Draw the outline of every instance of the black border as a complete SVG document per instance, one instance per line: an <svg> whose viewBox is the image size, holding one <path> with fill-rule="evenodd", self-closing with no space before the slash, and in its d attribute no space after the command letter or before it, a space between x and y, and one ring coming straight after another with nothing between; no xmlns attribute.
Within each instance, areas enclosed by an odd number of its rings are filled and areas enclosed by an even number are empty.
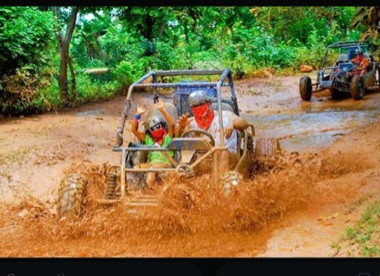
<svg viewBox="0 0 380 276"><path fill-rule="evenodd" d="M42 258L13 258L9 259L3 258L0 261L0 275L11 276L10 274L17 276L31 275L48 276L54 275L61 276L74 276L85 275L100 276L110 275L114 276L135 275L195 276L200 275L240 276L257 275L263 276L272 275L306 276L380 276L380 260L375 258L258 258L253 259L247 258L173 258L169 259L159 258Z"/></svg>
<svg viewBox="0 0 380 276"><path fill-rule="evenodd" d="M336 276L340 275L349 276L380 276L380 258L374 258L0 258L0 276L11 276L12 272L15 276L26 275L37 275L41 276L48 275L68 276L85 275L110 275L114 276L123 275L173 275L177 276L196 275L243 275L273 275L310 276L316 275L321 276ZM287 2L271 0L245 1L241 0L205 1L186 1L162 0L158 2L152 2L152 0L137 0L123 1L110 0L106 1L91 2L92 6L124 6L128 5L143 6L155 5L166 6L190 5L217 6L285 6L289 5L306 6L362 6L377 5L377 1L371 0L351 1L353 0L333 1L321 0L317 1ZM72 1L45 1L41 0L21 1L2 0L0 6L14 6L21 5L34 6L68 6L73 5L88 6L90 2L82 0Z"/></svg>

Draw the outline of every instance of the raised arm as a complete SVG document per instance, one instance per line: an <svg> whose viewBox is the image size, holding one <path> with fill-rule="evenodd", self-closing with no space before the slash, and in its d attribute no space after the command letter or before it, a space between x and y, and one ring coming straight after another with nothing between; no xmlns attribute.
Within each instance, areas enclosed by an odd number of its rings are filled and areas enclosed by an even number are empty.
<svg viewBox="0 0 380 276"><path fill-rule="evenodd" d="M158 101L156 104L157 107L164 116L168 123L168 135L172 138L174 137L175 129L175 123L171 116L168 113L165 109L164 106L164 101L163 103L162 99L158 99Z"/></svg>
<svg viewBox="0 0 380 276"><path fill-rule="evenodd" d="M143 132L138 131L138 126L141 115L142 114L146 111L146 106L144 105L138 105L136 114L134 119L132 123L131 129L133 133L141 142L145 142L146 134Z"/></svg>

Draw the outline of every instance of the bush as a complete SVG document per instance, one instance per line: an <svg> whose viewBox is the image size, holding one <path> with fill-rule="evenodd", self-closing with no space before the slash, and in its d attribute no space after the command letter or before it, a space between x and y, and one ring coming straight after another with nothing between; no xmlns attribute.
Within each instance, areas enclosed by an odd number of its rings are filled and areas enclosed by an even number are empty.
<svg viewBox="0 0 380 276"><path fill-rule="evenodd" d="M115 95L117 91L118 85L116 81L109 82L103 83L97 80L93 81L89 75L85 73L81 73L83 74L78 74L77 79L77 103L83 103L105 99L109 98Z"/></svg>
<svg viewBox="0 0 380 276"><path fill-rule="evenodd" d="M51 62L51 52L52 48L50 43L54 38L54 22L52 13L48 12L40 12L36 7L0 7L0 108L0 112L4 114L12 114L17 115L23 113L37 112L38 108L32 103L37 96L39 90L49 85L51 76L51 72L47 69L47 65Z"/></svg>
<svg viewBox="0 0 380 276"><path fill-rule="evenodd" d="M50 41L54 40L54 24L52 13L38 11L36 7L0 7L0 77L6 74L10 75L14 74L16 69L29 63L30 69L37 71L40 66L49 63L49 54L45 54L49 51Z"/></svg>
<svg viewBox="0 0 380 276"><path fill-rule="evenodd" d="M112 72L112 74L117 82L122 86L128 86L130 85L144 75L146 70L145 69L147 66L147 59L143 58L139 58L141 59L136 59L134 62L125 60L119 63L116 67Z"/></svg>
<svg viewBox="0 0 380 276"><path fill-rule="evenodd" d="M45 111L57 110L59 106L60 102L59 86L58 83L57 79L53 78L52 77L52 82L47 86L43 88L39 89L38 93L32 102L32 104L42 112Z"/></svg>
<svg viewBox="0 0 380 276"><path fill-rule="evenodd" d="M3 93L0 94L1 113L6 114L18 115L25 113L37 113L39 108L34 101L38 95L40 90L46 87L50 84L47 80L47 78L39 78L35 75L31 73L31 68L26 66L21 68L17 68L15 74L11 75L6 75L2 77L0 81Z"/></svg>

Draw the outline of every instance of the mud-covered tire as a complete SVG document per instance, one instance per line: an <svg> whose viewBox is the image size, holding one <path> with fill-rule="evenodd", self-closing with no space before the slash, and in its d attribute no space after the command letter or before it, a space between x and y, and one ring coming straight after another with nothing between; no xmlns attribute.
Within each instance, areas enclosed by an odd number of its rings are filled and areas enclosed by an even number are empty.
<svg viewBox="0 0 380 276"><path fill-rule="evenodd" d="M79 216L81 214L83 202L85 191L87 185L87 181L84 177L79 174L71 174L73 175L68 175L63 178L60 184L60 187L58 192L57 213L60 218L69 215Z"/></svg>
<svg viewBox="0 0 380 276"><path fill-rule="evenodd" d="M339 91L339 90L332 88L329 89L332 99L333 99L335 100L341 98L342 95L341 94Z"/></svg>
<svg viewBox="0 0 380 276"><path fill-rule="evenodd" d="M365 91L364 84L362 80L359 76L354 76L351 82L350 87L350 91L353 99L355 100L359 100L363 98L365 93Z"/></svg>
<svg viewBox="0 0 380 276"><path fill-rule="evenodd" d="M303 101L310 101L312 94L312 82L310 77L308 76L302 76L300 80L299 87L300 95Z"/></svg>
<svg viewBox="0 0 380 276"><path fill-rule="evenodd" d="M281 151L279 140L275 138L265 137L258 137L256 140L255 156L258 157L264 157L269 158L273 157Z"/></svg>

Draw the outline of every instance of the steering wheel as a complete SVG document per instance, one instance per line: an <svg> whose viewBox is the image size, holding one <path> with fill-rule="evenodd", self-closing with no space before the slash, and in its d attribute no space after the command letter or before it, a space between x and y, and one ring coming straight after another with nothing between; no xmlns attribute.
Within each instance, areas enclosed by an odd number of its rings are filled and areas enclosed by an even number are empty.
<svg viewBox="0 0 380 276"><path fill-rule="evenodd" d="M213 136L209 133L208 132L201 129L191 129L186 131L180 136L182 137L186 137L190 135L188 134L195 134L196 137L200 137L202 134L208 137L209 139L210 144L214 147L215 145L215 140Z"/></svg>

